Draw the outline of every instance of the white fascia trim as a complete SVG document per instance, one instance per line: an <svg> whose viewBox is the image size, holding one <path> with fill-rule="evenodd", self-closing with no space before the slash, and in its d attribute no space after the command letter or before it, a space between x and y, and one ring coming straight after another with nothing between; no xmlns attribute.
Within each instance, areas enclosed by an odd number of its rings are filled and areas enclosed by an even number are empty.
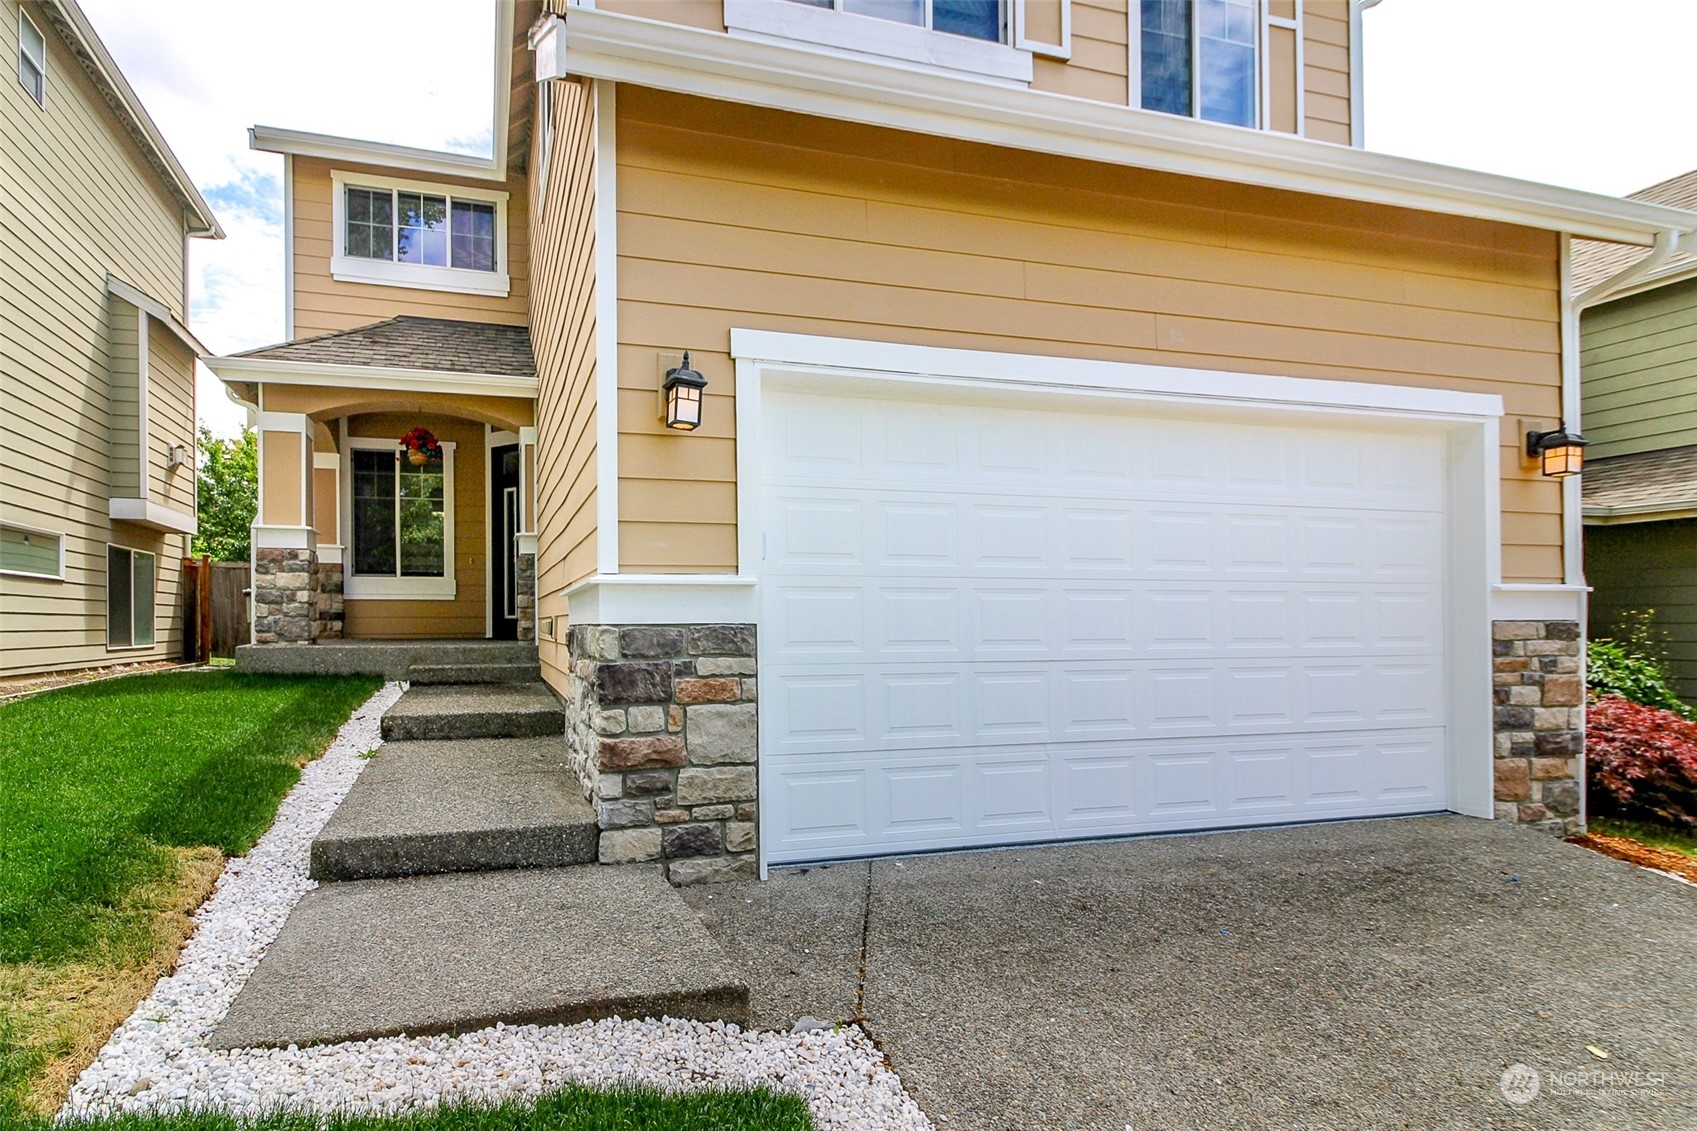
<svg viewBox="0 0 1697 1131"><path fill-rule="evenodd" d="M161 504L138 498L114 498L109 500L108 515L111 520L128 522L158 530L193 535L198 531L198 522L196 513L174 509Z"/></svg>
<svg viewBox="0 0 1697 1131"><path fill-rule="evenodd" d="M137 308L160 323L199 359L212 353L193 334L184 323L179 320L163 305L139 289L109 274L106 279L105 288L108 293Z"/></svg>
<svg viewBox="0 0 1697 1131"><path fill-rule="evenodd" d="M1660 230L1691 227L1692 214L1668 207L1566 189L1303 139L986 82L970 76L936 74L865 56L832 54L792 42L776 43L574 6L566 8L565 69L570 74L880 126L1166 172L1524 225L1602 240L1648 246Z"/></svg>
<svg viewBox="0 0 1697 1131"><path fill-rule="evenodd" d="M1668 521L1697 517L1697 498L1690 497L1635 505L1613 506L1590 504L1583 507L1583 520L1585 524L1594 526L1649 522Z"/></svg>
<svg viewBox="0 0 1697 1131"><path fill-rule="evenodd" d="M1582 621L1590 588L1584 585L1550 584L1497 584L1492 586L1490 612L1491 620L1536 621L1563 620Z"/></svg>
<svg viewBox="0 0 1697 1131"><path fill-rule="evenodd" d="M456 268L366 259L338 254L332 257L330 264L332 277L335 281L461 294L506 297L510 294L510 280L506 272L485 272Z"/></svg>
<svg viewBox="0 0 1697 1131"><path fill-rule="evenodd" d="M592 85L595 102L596 189L594 202L595 242L596 363L595 392L596 418L597 572L605 576L619 573L619 483L617 243L617 202L616 85L600 80Z"/></svg>
<svg viewBox="0 0 1697 1131"><path fill-rule="evenodd" d="M723 21L732 36L764 39L781 44L799 42L813 49L859 54L902 61L935 72L962 72L1004 82L1029 84L1034 76L1031 52L1005 44L938 32L923 27L809 4L775 3L770 0L723 0Z"/></svg>
<svg viewBox="0 0 1697 1131"><path fill-rule="evenodd" d="M480 157L259 125L248 130L250 150L399 169L408 171L504 183L507 177L504 147L499 148L492 157ZM497 105L497 120L505 116L504 106Z"/></svg>
<svg viewBox="0 0 1697 1131"><path fill-rule="evenodd" d="M537 379L503 375L372 366L351 366L230 356L204 358L205 363L221 379L227 382L257 382L287 385L315 385L399 392L422 392L535 398L539 385Z"/></svg>
<svg viewBox="0 0 1697 1131"><path fill-rule="evenodd" d="M1386 412L1455 419L1495 419L1503 414L1501 396L1445 390L1045 356L908 345L734 328L731 332L732 357L761 364L763 368L813 369L823 372L859 371L868 375L897 374L1011 387L1107 391L1163 400Z"/></svg>
<svg viewBox="0 0 1697 1131"><path fill-rule="evenodd" d="M760 612L756 579L741 575L625 574L609 576L596 574L567 589L568 619L571 624L681 624L756 623Z"/></svg>
<svg viewBox="0 0 1697 1131"><path fill-rule="evenodd" d="M256 523L251 526L251 542L253 549L316 549L316 531L313 527L294 525L268 525Z"/></svg>

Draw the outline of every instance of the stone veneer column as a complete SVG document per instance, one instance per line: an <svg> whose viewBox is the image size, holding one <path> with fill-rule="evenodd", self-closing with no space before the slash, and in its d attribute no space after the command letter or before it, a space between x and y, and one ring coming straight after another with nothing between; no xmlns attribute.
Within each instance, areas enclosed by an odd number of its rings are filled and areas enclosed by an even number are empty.
<svg viewBox="0 0 1697 1131"><path fill-rule="evenodd" d="M517 554L516 590L517 639L524 641L535 639L535 595L536 559L534 553L522 553Z"/></svg>
<svg viewBox="0 0 1697 1131"><path fill-rule="evenodd" d="M315 551L307 549L261 548L254 550L254 566L251 585L254 608L254 644L312 644L317 637L319 625L319 568Z"/></svg>
<svg viewBox="0 0 1697 1131"><path fill-rule="evenodd" d="M1581 666L1581 631L1576 621L1497 621L1492 623L1495 718L1495 792L1497 817L1564 835L1573 835L1585 831L1581 815L1584 687Z"/></svg>
<svg viewBox="0 0 1697 1131"><path fill-rule="evenodd" d="M571 664L567 733L568 757L600 822L599 859L606 864L660 860L674 885L747 878L757 875L757 733L755 628L751 624L677 626L572 625L567 635Z"/></svg>
<svg viewBox="0 0 1697 1131"><path fill-rule="evenodd" d="M340 563L326 563L320 562L317 567L318 585L317 598L316 639L339 639L343 637L344 611L344 566Z"/></svg>

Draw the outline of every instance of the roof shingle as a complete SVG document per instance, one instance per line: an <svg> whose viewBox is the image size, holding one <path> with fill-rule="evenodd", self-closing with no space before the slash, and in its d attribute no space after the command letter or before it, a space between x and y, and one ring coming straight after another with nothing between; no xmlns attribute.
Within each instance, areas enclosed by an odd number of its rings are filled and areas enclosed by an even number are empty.
<svg viewBox="0 0 1697 1131"><path fill-rule="evenodd" d="M385 367L534 378L536 374L528 327L412 316L400 316L367 325L247 351L234 356L270 360L364 367Z"/></svg>
<svg viewBox="0 0 1697 1131"><path fill-rule="evenodd" d="M1631 245L1576 239L1572 245L1574 291L1578 293L1620 271L1648 254L1648 249ZM1697 211L1697 169L1630 194L1626 198ZM1673 255L1660 270L1674 270L1697 263L1697 252Z"/></svg>
<svg viewBox="0 0 1697 1131"><path fill-rule="evenodd" d="M1583 477L1583 501L1586 511L1595 513L1594 508L1648 508L1686 504L1697 506L1697 444L1660 450L1586 461Z"/></svg>

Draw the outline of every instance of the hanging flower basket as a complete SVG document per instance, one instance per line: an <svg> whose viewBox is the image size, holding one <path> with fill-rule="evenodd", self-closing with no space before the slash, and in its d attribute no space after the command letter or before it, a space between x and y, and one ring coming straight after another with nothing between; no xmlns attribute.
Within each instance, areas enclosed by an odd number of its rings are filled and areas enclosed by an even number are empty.
<svg viewBox="0 0 1697 1131"><path fill-rule="evenodd" d="M437 439L431 431L421 426L412 429L399 439L399 444L412 466L423 467L428 463L442 458L442 449Z"/></svg>

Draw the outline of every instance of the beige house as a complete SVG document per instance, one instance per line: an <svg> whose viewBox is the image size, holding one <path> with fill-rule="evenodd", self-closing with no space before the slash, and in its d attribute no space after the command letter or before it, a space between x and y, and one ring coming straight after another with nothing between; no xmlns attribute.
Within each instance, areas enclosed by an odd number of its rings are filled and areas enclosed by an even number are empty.
<svg viewBox="0 0 1697 1131"><path fill-rule="evenodd" d="M653 823L759 818L758 842L727 843L726 875L778 862L1088 836L1451 810L1572 830L1580 824L1582 586L1578 482L1544 477L1523 436L1579 423L1570 239L1690 246L1697 214L1363 152L1359 6L1325 0L999 0L602 0L501 9L494 156L475 160L256 126L253 145L282 154L289 186L292 344L210 363L260 413L263 475L256 639L304 644L332 637L534 637L546 679L568 705L570 759L603 819L603 860L662 852ZM397 458L397 441L419 426L440 440L440 456Z"/></svg>
<svg viewBox="0 0 1697 1131"><path fill-rule="evenodd" d="M217 223L74 0L0 2L0 48L16 67L0 98L0 463L0 677L180 656L179 576L196 524L194 358L204 352L187 328L187 240L223 236Z"/></svg>

